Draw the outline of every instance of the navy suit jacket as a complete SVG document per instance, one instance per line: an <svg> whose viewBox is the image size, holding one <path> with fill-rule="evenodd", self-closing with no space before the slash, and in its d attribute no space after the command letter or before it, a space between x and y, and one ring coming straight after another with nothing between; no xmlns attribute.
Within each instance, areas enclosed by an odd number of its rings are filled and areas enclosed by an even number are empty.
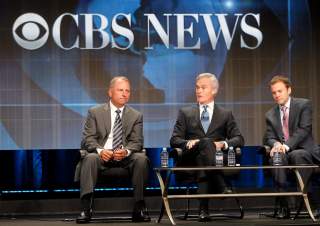
<svg viewBox="0 0 320 226"><path fill-rule="evenodd" d="M320 155L318 146L315 144L312 133L312 110L311 101L307 99L299 98L291 98L289 114L289 138L285 143L284 136L282 130L282 126L280 116L280 109L278 105L275 106L269 110L266 114L266 131L264 136L263 143L268 146L273 147L275 142L280 142L285 144L291 149L288 151L293 151L296 149L304 149L311 152L313 157L319 161L320 161Z"/></svg>
<svg viewBox="0 0 320 226"><path fill-rule="evenodd" d="M176 123L174 127L173 133L170 141L171 147L185 149L188 140L206 138L210 138L214 141L227 141L228 146L239 147L244 146L244 140L238 128L232 113L231 111L218 106L219 105L214 104L214 109L211 121L207 132L205 133L200 120L200 114L199 105L195 105L187 107L180 109Z"/></svg>

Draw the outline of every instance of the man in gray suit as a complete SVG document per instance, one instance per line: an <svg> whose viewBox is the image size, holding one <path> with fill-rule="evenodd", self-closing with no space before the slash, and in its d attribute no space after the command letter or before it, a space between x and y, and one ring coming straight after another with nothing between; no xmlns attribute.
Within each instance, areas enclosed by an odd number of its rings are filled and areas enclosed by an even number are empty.
<svg viewBox="0 0 320 226"><path fill-rule="evenodd" d="M194 166L211 166L215 165L215 155L216 149L227 150L229 146L240 147L244 145L244 140L238 128L234 118L232 112L217 105L214 100L218 92L219 84L215 75L208 73L204 73L197 76L195 89L196 93L196 97L198 104L180 109L170 142L171 146L175 148L179 148L183 149L183 160ZM216 192L223 192L228 193L232 191L226 189L225 183L221 173L217 172L201 171L198 176L199 193L209 193L209 186ZM199 209L199 221L210 221L208 207L208 199L201 199Z"/></svg>
<svg viewBox="0 0 320 226"><path fill-rule="evenodd" d="M83 137L81 144L81 148L88 151L88 153L81 162L80 174L80 194L82 209L81 215L77 218L77 223L86 223L91 220L93 197L93 191L99 176L105 175L113 168L122 168L128 171L133 183L135 204L132 217L134 222L151 221L145 206L143 191L148 177L149 161L145 154L141 153L143 146L143 117L141 113L126 105L129 100L130 94L130 85L129 81L126 77L120 76L112 79L109 86L108 93L110 100L108 103L97 106L90 109L84 126Z"/></svg>
<svg viewBox="0 0 320 226"><path fill-rule="evenodd" d="M291 164L295 165L304 164L320 163L320 155L318 146L315 144L312 133L312 108L310 100L306 99L291 97L292 88L289 79L283 76L275 76L269 83L272 95L276 105L266 113L266 130L263 143L271 147L270 157L270 161L272 164L272 158L275 152L281 152L283 165ZM287 175L286 170L282 169L273 170L273 175L276 187L280 191L286 191ZM279 199L280 208L277 211L277 218L290 218L290 212L287 201L284 197ZM313 171L305 169L300 171L301 175L305 182L308 181Z"/></svg>

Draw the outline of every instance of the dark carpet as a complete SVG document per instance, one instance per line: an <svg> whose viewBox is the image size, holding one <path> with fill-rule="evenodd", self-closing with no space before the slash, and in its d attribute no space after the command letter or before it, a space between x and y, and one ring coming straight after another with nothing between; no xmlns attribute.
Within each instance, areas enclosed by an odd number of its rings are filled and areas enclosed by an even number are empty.
<svg viewBox="0 0 320 226"><path fill-rule="evenodd" d="M286 220L280 220L268 217L262 216L257 213L247 213L243 219L217 218L213 218L212 221L204 223L199 222L195 219L191 220L180 220L175 218L176 224L182 226L186 225L191 226L203 226L207 225L224 226L276 226L299 225L303 226L312 225L319 225L319 222L314 223L311 219L307 217L299 218L294 220L290 219ZM57 216L48 218L44 217L30 217L32 216L25 217L21 216L21 217L8 218L4 218L4 217L0 219L0 226L44 226L77 225L74 220L75 216ZM142 225L151 226L162 226L171 225L171 223L167 217L164 217L160 223L156 223L157 216L154 215L151 222L145 223L133 223L127 220L108 220L101 218L99 215L96 220L85 225L94 226L99 226L103 225L114 226Z"/></svg>

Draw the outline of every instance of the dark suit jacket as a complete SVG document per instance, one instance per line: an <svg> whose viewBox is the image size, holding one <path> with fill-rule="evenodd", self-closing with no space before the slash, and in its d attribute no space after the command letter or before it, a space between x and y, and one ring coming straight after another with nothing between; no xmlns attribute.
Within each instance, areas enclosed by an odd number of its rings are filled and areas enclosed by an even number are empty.
<svg viewBox="0 0 320 226"><path fill-rule="evenodd" d="M193 139L210 138L214 141L225 141L229 144L227 146L240 147L244 145L244 140L238 128L234 118L231 111L225 109L214 104L214 109L211 122L208 129L207 133L205 133L200 120L200 114L199 105L195 105L187 107L180 109L170 142L171 146L175 148L180 148L185 149L187 141Z"/></svg>
<svg viewBox="0 0 320 226"><path fill-rule="evenodd" d="M287 145L291 149L288 151L292 151L296 149L304 149L311 152L313 157L319 161L320 161L320 155L318 147L315 143L313 138L312 131L312 108L310 100L306 99L298 98L291 98L289 114L289 138L285 143L284 141L280 116L280 110L278 105L275 106L266 113L266 131L264 137L263 143L268 146L273 147L274 143L278 141Z"/></svg>
<svg viewBox="0 0 320 226"><path fill-rule="evenodd" d="M89 152L96 152L96 148L103 148L104 145L112 128L111 127L111 115L109 103L107 103L92 108L88 111L88 115L84 126L83 137L81 144L81 149L85 149ZM129 150L133 152L141 151L143 147L143 118L142 114L129 106L125 106L124 111L122 115L123 133L122 140L124 148Z"/></svg>

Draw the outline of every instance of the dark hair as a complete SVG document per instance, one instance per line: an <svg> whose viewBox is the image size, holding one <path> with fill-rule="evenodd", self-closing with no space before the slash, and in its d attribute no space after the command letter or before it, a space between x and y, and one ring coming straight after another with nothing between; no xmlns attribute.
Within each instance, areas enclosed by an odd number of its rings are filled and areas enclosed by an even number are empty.
<svg viewBox="0 0 320 226"><path fill-rule="evenodd" d="M288 77L286 77L281 75L277 75L273 77L269 83L269 86L271 86L275 84L276 83L280 82L284 83L287 88L291 87L291 83Z"/></svg>

